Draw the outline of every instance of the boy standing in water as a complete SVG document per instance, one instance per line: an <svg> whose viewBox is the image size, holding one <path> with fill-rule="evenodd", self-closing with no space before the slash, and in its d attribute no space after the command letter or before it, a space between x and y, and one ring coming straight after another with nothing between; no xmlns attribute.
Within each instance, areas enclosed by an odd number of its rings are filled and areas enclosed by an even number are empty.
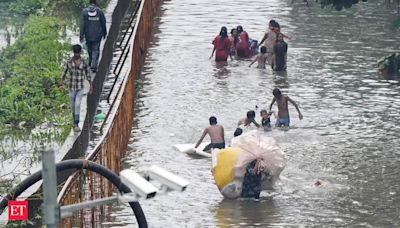
<svg viewBox="0 0 400 228"><path fill-rule="evenodd" d="M298 107L297 103L287 96L286 95L282 95L281 91L277 88L276 87L273 91L273 93L274 97L270 105L269 109L271 112L272 107L275 102L277 102L278 108L278 118L276 122L276 126L279 127L284 126L289 128L290 122L288 107L288 102L292 103L295 107L299 115L299 120L303 119L303 116Z"/></svg>
<svg viewBox="0 0 400 228"><path fill-rule="evenodd" d="M212 115L209 119L210 126L208 127L204 130L202 135L198 142L196 143L195 148L196 148L200 145L204 138L207 134L210 136L211 143L204 148L203 151L210 152L211 149L216 148L221 149L225 148L224 131L224 129L222 125L218 125L217 122L217 118L213 116Z"/></svg>
<svg viewBox="0 0 400 228"><path fill-rule="evenodd" d="M249 66L249 67L257 61L258 63L257 68L261 68L265 69L265 65L268 57L267 50L268 49L264 46L262 46L260 50L260 52L252 62Z"/></svg>

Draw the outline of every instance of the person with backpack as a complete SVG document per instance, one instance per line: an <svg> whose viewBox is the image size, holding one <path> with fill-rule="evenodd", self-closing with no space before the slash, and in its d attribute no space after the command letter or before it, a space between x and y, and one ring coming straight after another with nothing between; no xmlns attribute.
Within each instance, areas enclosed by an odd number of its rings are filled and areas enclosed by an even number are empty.
<svg viewBox="0 0 400 228"><path fill-rule="evenodd" d="M215 52L216 52L215 59L215 61L227 61L228 55L229 57L230 55L232 60L231 52L231 47L232 43L230 39L228 38L227 29L224 25L220 30L220 34L214 39L212 43L214 46L210 59L213 57L214 53Z"/></svg>
<svg viewBox="0 0 400 228"><path fill-rule="evenodd" d="M107 34L106 21L105 17L103 13L97 4L96 0L90 0L90 5L82 10L81 14L80 23L80 38L81 44L86 39L86 44L88 49L89 59L89 65L93 73L97 72L97 68L100 52L100 45L102 38L105 38Z"/></svg>

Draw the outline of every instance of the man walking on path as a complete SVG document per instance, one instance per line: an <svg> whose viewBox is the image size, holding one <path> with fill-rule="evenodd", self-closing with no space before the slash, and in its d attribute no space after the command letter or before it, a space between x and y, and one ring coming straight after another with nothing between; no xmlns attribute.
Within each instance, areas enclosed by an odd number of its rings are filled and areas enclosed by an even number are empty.
<svg viewBox="0 0 400 228"><path fill-rule="evenodd" d="M74 131L79 133L80 129L79 126L80 106L81 102L84 92L84 79L86 78L90 85L89 93L91 94L93 89L92 85L91 80L90 72L88 64L82 59L80 54L82 47L79 45L73 45L72 49L73 49L74 56L63 65L63 69L61 77L60 89L64 89L64 80L68 77L67 83L68 81L69 94L74 121Z"/></svg>
<svg viewBox="0 0 400 228"><path fill-rule="evenodd" d="M106 20L104 15L100 8L97 5L96 0L90 0L90 5L82 10L80 21L80 38L81 44L85 38L88 50L89 58L89 65L93 72L97 72L97 67L99 58L100 50L100 45L102 38L105 38L107 34L106 24Z"/></svg>
<svg viewBox="0 0 400 228"><path fill-rule="evenodd" d="M274 97L270 105L269 109L271 112L272 107L275 102L277 102L278 108L278 117L276 121L276 126L279 127L283 126L288 127L289 127L290 122L288 106L288 102L291 102L295 107L299 115L299 120L303 119L303 116L298 107L297 103L290 98L286 95L282 95L281 91L277 88L276 87L273 91L273 93Z"/></svg>

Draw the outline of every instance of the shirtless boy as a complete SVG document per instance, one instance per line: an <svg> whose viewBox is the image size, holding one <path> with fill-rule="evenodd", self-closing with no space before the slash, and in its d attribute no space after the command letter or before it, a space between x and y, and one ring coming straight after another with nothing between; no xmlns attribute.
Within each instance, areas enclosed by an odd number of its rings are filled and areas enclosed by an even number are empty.
<svg viewBox="0 0 400 228"><path fill-rule="evenodd" d="M238 127L242 126L243 125L245 127L250 126L251 122L252 123L257 127L261 127L260 126L255 120L255 112L251 110L252 111L248 111L245 118L240 119L238 123Z"/></svg>
<svg viewBox="0 0 400 228"><path fill-rule="evenodd" d="M297 103L290 98L286 95L282 95L281 91L277 88L276 87L273 91L273 93L274 97L270 105L269 109L271 112L272 107L275 102L277 102L278 108L278 117L276 122L276 126L279 127L283 126L287 127L290 125L290 121L288 107L288 102L292 103L295 107L299 115L299 120L303 119L303 116L298 107Z"/></svg>
<svg viewBox="0 0 400 228"><path fill-rule="evenodd" d="M256 57L251 63L249 66L250 67L257 61L258 63L257 68L260 68L265 69L266 62L268 57L267 50L268 49L264 46L262 46L260 50L260 52Z"/></svg>
<svg viewBox="0 0 400 228"><path fill-rule="evenodd" d="M203 151L210 152L211 152L211 149L216 148L221 149L225 148L224 131L224 129L222 125L218 125L217 122L217 118L213 116L212 115L209 119L210 126L204 129L202 136L196 144L195 147L196 148L200 145L204 138L207 134L210 136L211 143L204 148Z"/></svg>

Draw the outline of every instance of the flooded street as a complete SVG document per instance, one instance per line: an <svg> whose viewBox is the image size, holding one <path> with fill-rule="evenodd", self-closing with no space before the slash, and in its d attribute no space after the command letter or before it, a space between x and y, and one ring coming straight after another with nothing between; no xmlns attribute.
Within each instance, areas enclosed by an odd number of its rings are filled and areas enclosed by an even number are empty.
<svg viewBox="0 0 400 228"><path fill-rule="evenodd" d="M299 2L293 5L286 1L275 0L267 1L258 0L246 1L177 0L164 2L142 76L142 90L137 102L136 114L127 156L123 165L136 169L142 165L156 164L189 180L191 184L184 193L172 193L141 202L150 227L349 227L400 227L400 141L398 137L400 133L400 93L398 81L383 80L377 75L376 63L379 58L399 48L399 33L388 29L393 18L388 15L390 11L375 1L357 4L350 9L339 12L329 9L321 9L315 4L308 7ZM287 154L288 162L274 193L263 194L260 202L224 200L214 183L211 173L211 161L206 159L196 159L175 150L171 146L180 143L195 143L208 123L208 116L215 115L226 130L226 141L230 141L237 122L250 109L265 108L271 103L273 87L278 87L299 104L305 119L300 121L294 108L290 106L292 128L288 132L275 129L267 134L275 138ZM269 19L276 19L280 24L283 32L292 38L288 42L288 73L274 73L268 68L264 70L248 67L249 61L228 61L227 66L217 66L214 61L208 59L212 50L211 42L224 24L229 30L240 23L253 39L261 40ZM110 215L107 227L130 227L136 222L129 207L121 205ZM325 186L315 188L314 184L317 179L327 181ZM259 109L256 117L259 122Z"/></svg>

